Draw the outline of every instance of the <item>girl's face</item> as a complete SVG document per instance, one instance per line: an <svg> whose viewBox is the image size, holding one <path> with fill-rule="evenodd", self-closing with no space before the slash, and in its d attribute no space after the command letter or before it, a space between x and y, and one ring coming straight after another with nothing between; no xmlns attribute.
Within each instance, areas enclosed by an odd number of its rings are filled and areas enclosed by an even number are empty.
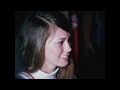
<svg viewBox="0 0 120 90"><path fill-rule="evenodd" d="M64 66L68 65L68 58L70 57L68 57L71 50L69 39L70 38L70 34L62 29L61 28L57 28L57 29L54 33L54 34L49 37L46 42L45 47L45 62L43 66L45 67L49 67L56 68L56 66L62 67L66 67Z"/></svg>

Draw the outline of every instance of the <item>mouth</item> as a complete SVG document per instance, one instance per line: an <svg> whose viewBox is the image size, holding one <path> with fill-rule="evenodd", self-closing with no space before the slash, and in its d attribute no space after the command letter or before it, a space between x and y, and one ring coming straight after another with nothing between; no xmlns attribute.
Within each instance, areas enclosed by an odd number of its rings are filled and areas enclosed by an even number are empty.
<svg viewBox="0 0 120 90"><path fill-rule="evenodd" d="M61 56L60 58L63 60L68 60L70 58L67 56Z"/></svg>

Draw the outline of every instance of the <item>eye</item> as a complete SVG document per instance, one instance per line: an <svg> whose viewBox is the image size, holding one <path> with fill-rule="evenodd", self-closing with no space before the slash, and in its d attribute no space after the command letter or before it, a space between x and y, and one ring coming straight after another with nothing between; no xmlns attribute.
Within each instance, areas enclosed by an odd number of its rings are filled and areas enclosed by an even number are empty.
<svg viewBox="0 0 120 90"><path fill-rule="evenodd" d="M62 45L64 41L60 41L58 44Z"/></svg>

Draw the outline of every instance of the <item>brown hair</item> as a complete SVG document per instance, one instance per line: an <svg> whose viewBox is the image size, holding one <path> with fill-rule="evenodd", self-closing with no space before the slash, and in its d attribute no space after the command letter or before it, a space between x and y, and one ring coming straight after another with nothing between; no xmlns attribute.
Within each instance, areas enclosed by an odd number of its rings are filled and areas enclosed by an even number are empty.
<svg viewBox="0 0 120 90"><path fill-rule="evenodd" d="M52 33L51 28L53 28L50 24L54 25L61 28L66 31L70 33L71 32L71 28L69 23L63 14L58 11L37 11L30 13L26 19L25 20L21 28L20 27L20 31L16 40L15 51L15 64L18 69L19 67L19 71L29 72L34 72L42 67L42 66L44 62L44 47L47 39L51 34ZM74 69L74 65L72 60L70 57L69 64L65 67L60 67L58 72L56 76L57 79L72 79L73 77Z"/></svg>

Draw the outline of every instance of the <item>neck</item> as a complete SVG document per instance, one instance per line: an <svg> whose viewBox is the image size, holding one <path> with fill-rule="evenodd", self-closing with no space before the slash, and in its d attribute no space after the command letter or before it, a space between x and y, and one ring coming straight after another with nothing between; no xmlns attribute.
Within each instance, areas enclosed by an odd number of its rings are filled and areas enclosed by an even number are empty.
<svg viewBox="0 0 120 90"><path fill-rule="evenodd" d="M49 74L55 70L56 70L57 67L52 67L44 66L41 68L41 72L42 71Z"/></svg>

